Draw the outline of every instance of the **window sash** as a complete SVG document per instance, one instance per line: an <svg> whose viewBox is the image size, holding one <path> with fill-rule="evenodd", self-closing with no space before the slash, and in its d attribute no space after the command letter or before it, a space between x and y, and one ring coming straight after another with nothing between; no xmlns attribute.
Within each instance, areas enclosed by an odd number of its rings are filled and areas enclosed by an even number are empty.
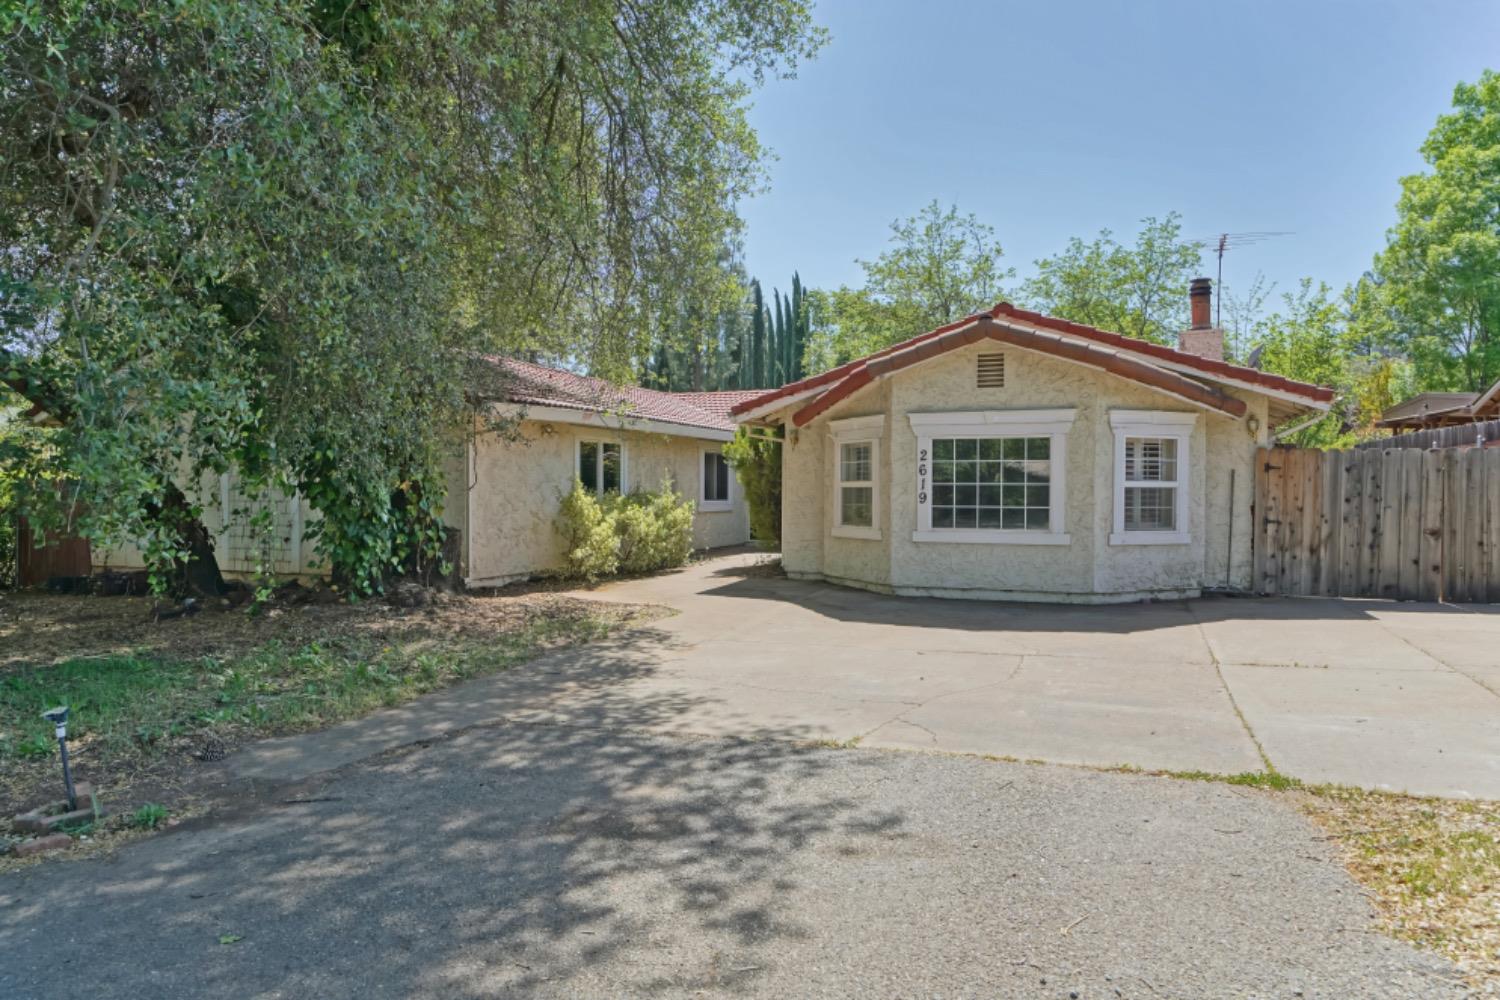
<svg viewBox="0 0 1500 1000"><path fill-rule="evenodd" d="M872 528L874 524L875 447L873 440L839 441L838 458L838 471L839 525L845 527Z"/></svg>
<svg viewBox="0 0 1500 1000"><path fill-rule="evenodd" d="M928 499L932 530L988 529L993 530L1050 531L1052 504L1052 451L1050 435L975 435L931 438L931 485Z"/></svg>
<svg viewBox="0 0 1500 1000"><path fill-rule="evenodd" d="M703 455L703 469L700 500L706 503L726 503L730 501L729 488L729 463L722 453L707 451Z"/></svg>
<svg viewBox="0 0 1500 1000"><path fill-rule="evenodd" d="M624 451L622 443L606 441L578 441L576 475L584 489L601 497L610 491L623 492L624 474Z"/></svg>
<svg viewBox="0 0 1500 1000"><path fill-rule="evenodd" d="M1113 411L1109 416L1115 439L1113 524L1109 540L1110 545L1183 545L1191 543L1191 503L1193 447L1191 438L1197 423L1197 414L1167 411Z"/></svg>

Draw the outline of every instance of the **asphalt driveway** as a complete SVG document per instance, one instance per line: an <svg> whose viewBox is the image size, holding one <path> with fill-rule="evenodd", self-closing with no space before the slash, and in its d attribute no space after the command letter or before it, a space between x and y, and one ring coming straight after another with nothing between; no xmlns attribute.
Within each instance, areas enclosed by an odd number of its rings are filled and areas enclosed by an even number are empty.
<svg viewBox="0 0 1500 1000"><path fill-rule="evenodd" d="M112 859L41 865L0 879L0 995L10 1000L227 998L790 997L997 997L1098 1000L1224 997L1451 998L1468 994L1453 965L1377 933L1369 904L1338 862L1333 844L1281 797L1228 785L926 754L799 747L773 741L698 739L579 726L500 723L394 751L296 785L273 785L255 811L129 845Z"/></svg>

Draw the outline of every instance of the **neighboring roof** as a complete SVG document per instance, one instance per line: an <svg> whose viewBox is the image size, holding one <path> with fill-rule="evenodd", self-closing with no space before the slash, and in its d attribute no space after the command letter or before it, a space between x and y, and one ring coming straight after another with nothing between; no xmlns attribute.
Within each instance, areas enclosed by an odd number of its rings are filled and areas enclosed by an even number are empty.
<svg viewBox="0 0 1500 1000"><path fill-rule="evenodd" d="M1244 412L1243 403L1202 380L1257 389L1283 395L1311 409L1326 409L1332 402L1334 390L1245 367L1209 359L1167 347L1000 303L987 312L975 314L823 373L756 396L733 406L732 414L742 419L813 396L819 397L794 414L794 422L801 425L870 382L900 368L982 339L992 339L1051 354L1108 371L1235 416Z"/></svg>
<svg viewBox="0 0 1500 1000"><path fill-rule="evenodd" d="M619 386L605 380L509 358L490 356L484 358L498 377L482 393L486 398L519 404L617 415L628 420L634 419L732 433L736 426L728 414L734 405L759 394L759 390L675 393L632 386Z"/></svg>
<svg viewBox="0 0 1500 1000"><path fill-rule="evenodd" d="M1376 426L1392 429L1418 428L1467 424L1500 417L1500 379L1480 393L1424 392L1384 410Z"/></svg>

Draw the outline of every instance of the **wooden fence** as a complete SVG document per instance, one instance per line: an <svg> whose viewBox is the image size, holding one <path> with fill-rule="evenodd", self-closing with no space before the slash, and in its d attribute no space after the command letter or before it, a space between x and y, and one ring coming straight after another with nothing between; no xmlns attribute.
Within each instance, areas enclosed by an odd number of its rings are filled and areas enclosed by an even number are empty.
<svg viewBox="0 0 1500 1000"><path fill-rule="evenodd" d="M1405 448L1322 451L1279 447L1257 452L1254 558L1255 590L1269 594L1377 597L1411 600L1500 603L1500 449L1477 448L1433 450Z"/></svg>
<svg viewBox="0 0 1500 1000"><path fill-rule="evenodd" d="M1500 441L1500 419L1481 422L1418 430L1370 440L1354 446L1362 450L1381 450L1389 448L1453 448Z"/></svg>

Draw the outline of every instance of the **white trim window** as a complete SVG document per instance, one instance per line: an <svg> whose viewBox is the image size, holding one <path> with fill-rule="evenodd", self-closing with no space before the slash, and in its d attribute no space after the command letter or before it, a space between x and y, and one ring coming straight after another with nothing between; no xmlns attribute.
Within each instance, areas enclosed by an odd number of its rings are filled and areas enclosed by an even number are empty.
<svg viewBox="0 0 1500 1000"><path fill-rule="evenodd" d="M1067 438L1077 410L1071 409L945 412L907 415L917 441L916 492L918 525L912 537L917 542L964 542L1002 544L1067 545L1072 540L1066 532L1066 486Z"/></svg>
<svg viewBox="0 0 1500 1000"><path fill-rule="evenodd" d="M1115 440L1113 527L1109 540L1111 545L1164 544L1187 544L1190 540L1189 519L1190 479L1190 439L1198 416L1193 413L1158 411L1111 411L1110 420Z"/></svg>
<svg viewBox="0 0 1500 1000"><path fill-rule="evenodd" d="M834 478L832 534L837 537L877 540L881 538L880 456L884 417L877 416L831 421L830 428L833 445Z"/></svg>
<svg viewBox="0 0 1500 1000"><path fill-rule="evenodd" d="M575 475L585 490L601 498L609 492L622 493L627 492L625 447L622 442L602 440L579 440L576 445Z"/></svg>
<svg viewBox="0 0 1500 1000"><path fill-rule="evenodd" d="M732 494L734 477L729 463L719 448L703 449L700 476L700 492L698 509L704 511L727 511L732 509Z"/></svg>

